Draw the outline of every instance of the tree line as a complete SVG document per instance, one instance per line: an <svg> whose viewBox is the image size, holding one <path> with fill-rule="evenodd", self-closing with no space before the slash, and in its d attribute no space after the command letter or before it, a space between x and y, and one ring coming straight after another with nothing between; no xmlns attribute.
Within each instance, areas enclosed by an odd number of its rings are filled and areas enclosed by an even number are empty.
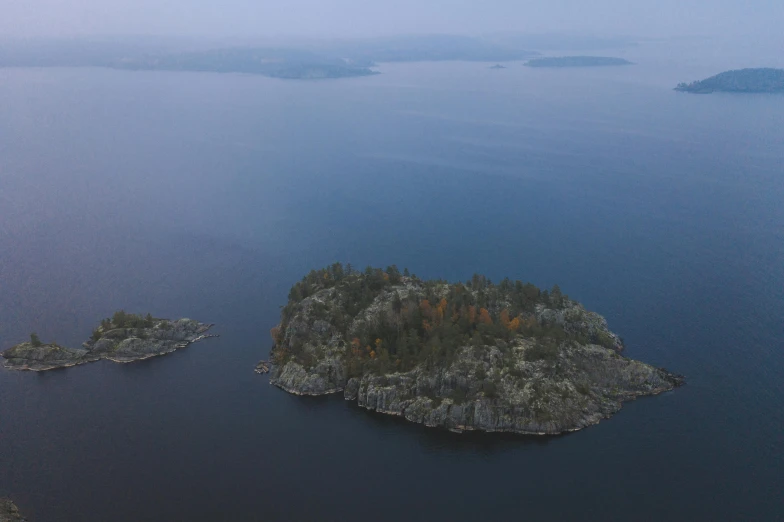
<svg viewBox="0 0 784 522"><path fill-rule="evenodd" d="M550 290L541 290L533 284L507 278L496 284L485 276L476 273L469 281L451 284L443 280L422 281L406 269L401 272L394 264L384 269L368 267L361 271L336 263L325 268L312 271L291 288L288 302L282 309L281 328L273 329L277 359L296 357L307 365L309 357L303 347L312 336L310 332L293 332L287 346L283 346L285 329L301 301L321 290L335 288L335 296L325 304L311 302L311 313L335 327L347 341L345 348L350 375L360 375L368 370L383 373L396 370L407 371L420 364L435 365L454 360L458 347L472 345L478 351L489 345L504 347L509 340L518 335L538 339L562 340L576 337L568 334L557 324L541 324L534 313L538 304L555 309L563 308L570 302L557 285ZM385 291L390 302L374 320L354 323L355 317ZM407 282L408 290L400 285Z"/></svg>

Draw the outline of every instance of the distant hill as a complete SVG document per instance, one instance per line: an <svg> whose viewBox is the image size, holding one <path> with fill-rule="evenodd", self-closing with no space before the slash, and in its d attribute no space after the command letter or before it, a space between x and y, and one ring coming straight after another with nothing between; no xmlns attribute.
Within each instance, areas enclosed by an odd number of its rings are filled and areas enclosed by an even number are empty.
<svg viewBox="0 0 784 522"><path fill-rule="evenodd" d="M784 92L784 69L764 68L746 68L746 69L726 71L703 80L690 83L681 83L674 90L685 92L705 94L715 92L756 93L767 93Z"/></svg>
<svg viewBox="0 0 784 522"><path fill-rule="evenodd" d="M583 56L566 56L564 57L551 57L539 58L528 61L525 65L529 67L590 67L613 66L631 65L633 63L624 59L611 57Z"/></svg>

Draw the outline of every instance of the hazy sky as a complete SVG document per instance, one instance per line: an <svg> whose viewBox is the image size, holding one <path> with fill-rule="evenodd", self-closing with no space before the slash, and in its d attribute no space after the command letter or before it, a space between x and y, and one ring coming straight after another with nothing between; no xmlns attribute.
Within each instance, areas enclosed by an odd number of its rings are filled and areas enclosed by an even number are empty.
<svg viewBox="0 0 784 522"><path fill-rule="evenodd" d="M369 36L396 33L459 33L472 34L497 31L544 32L565 32L600 35L671 36L680 35L713 35L726 33L733 36L776 35L784 31L784 0L410 0L0 0L0 35L58 35L135 34L227 36L279 36L283 35L342 36Z"/></svg>

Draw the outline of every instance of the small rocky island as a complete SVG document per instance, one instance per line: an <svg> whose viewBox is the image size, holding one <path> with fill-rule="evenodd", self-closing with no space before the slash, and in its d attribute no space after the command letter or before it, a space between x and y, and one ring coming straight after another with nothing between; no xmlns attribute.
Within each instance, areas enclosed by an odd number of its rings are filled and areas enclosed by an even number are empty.
<svg viewBox="0 0 784 522"><path fill-rule="evenodd" d="M703 80L690 83L681 83L674 89L678 91L701 94L707 94L715 92L748 93L777 93L784 92L784 69L764 68L748 68L744 69L727 71Z"/></svg>
<svg viewBox="0 0 784 522"><path fill-rule="evenodd" d="M544 57L531 60L524 64L529 67L554 67L558 68L569 67L591 67L614 66L632 65L634 63L621 58L590 56L567 56L563 57Z"/></svg>
<svg viewBox="0 0 784 522"><path fill-rule="evenodd" d="M506 69L506 67L500 64L496 64L494 65L489 67L489 69L497 70Z"/></svg>
<svg viewBox="0 0 784 522"><path fill-rule="evenodd" d="M170 353L178 349L184 348L193 343L216 335L206 334L213 325L185 318L176 320L154 318L149 314L142 316L119 311L110 318L104 319L81 348L69 348L53 343L43 343L35 333L31 334L30 341L19 344L1 353L7 369L41 371L73 366L105 359L121 363L132 362Z"/></svg>
<svg viewBox="0 0 784 522"><path fill-rule="evenodd" d="M22 516L18 508L10 499L0 498L0 522L25 522L27 519Z"/></svg>
<svg viewBox="0 0 784 522"><path fill-rule="evenodd" d="M683 377L622 356L623 340L608 329L605 319L565 296L557 286L545 292L531 284L507 279L495 284L480 274L465 283L425 281L391 266L385 270L368 268L358 273L349 266L335 265L311 273L292 287L279 324L273 331L271 383L296 395L320 395L343 392L345 399L371 410L403 417L410 421L457 431L476 430L533 434L556 434L580 429L596 423L618 411L624 401L671 390L684 382Z"/></svg>

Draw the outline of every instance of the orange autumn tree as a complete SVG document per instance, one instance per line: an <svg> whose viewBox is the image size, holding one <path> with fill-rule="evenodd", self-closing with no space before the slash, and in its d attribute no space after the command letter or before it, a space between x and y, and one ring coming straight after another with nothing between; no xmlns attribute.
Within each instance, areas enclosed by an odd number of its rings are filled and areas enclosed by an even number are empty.
<svg viewBox="0 0 784 522"><path fill-rule="evenodd" d="M477 317L477 312L476 307L472 305L468 307L468 321L470 325L472 325L476 323Z"/></svg>
<svg viewBox="0 0 784 522"><path fill-rule="evenodd" d="M487 309L481 307L480 311L479 322L485 324L492 325L493 321Z"/></svg>
<svg viewBox="0 0 784 522"><path fill-rule="evenodd" d="M509 328L510 320L509 313L507 309L505 309L500 313L500 318L501 324L505 327Z"/></svg>
<svg viewBox="0 0 784 522"><path fill-rule="evenodd" d="M507 328L511 331L516 331L520 328L521 324L519 317L515 317L507 326Z"/></svg>
<svg viewBox="0 0 784 522"><path fill-rule="evenodd" d="M448 304L446 298L442 298L437 307L437 313L439 322L443 321L446 309Z"/></svg>
<svg viewBox="0 0 784 522"><path fill-rule="evenodd" d="M423 299L420 303L419 305L423 315L427 318L432 318L433 312L432 313L432 308L428 299Z"/></svg>

